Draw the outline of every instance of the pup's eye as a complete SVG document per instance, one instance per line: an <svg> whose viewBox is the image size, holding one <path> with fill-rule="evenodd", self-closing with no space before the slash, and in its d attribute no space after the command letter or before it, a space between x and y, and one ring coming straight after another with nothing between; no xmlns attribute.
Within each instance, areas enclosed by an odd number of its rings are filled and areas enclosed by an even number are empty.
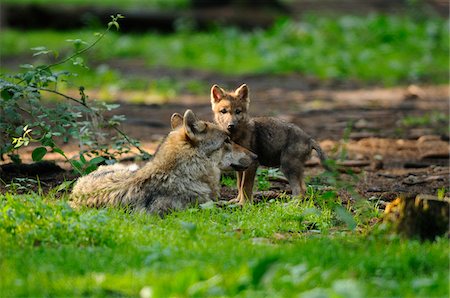
<svg viewBox="0 0 450 298"><path fill-rule="evenodd" d="M225 139L224 143L227 144L231 144L231 139L228 137L229 138Z"/></svg>
<svg viewBox="0 0 450 298"><path fill-rule="evenodd" d="M220 113L225 114L227 113L227 110L226 109L222 109L221 111L220 109Z"/></svg>
<svg viewBox="0 0 450 298"><path fill-rule="evenodd" d="M236 115L239 115L242 111L238 109L236 109L235 112Z"/></svg>

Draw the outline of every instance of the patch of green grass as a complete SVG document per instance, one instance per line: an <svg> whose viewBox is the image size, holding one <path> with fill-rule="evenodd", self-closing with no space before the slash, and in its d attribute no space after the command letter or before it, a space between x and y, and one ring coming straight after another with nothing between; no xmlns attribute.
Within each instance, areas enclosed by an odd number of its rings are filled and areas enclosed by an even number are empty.
<svg viewBox="0 0 450 298"><path fill-rule="evenodd" d="M301 22L281 21L268 30L243 31L233 28L219 28L204 32L197 32L182 27L177 33L164 35L155 33L139 34L127 34L115 33L106 37L89 56L89 60L102 61L119 58L145 59L149 67L160 66L183 69L187 68L205 70L227 74L272 73L276 74L293 72L317 77L323 79L354 79L363 82L391 85L412 82L427 82L444 83L448 82L449 44L449 30L448 21L440 18L430 18L418 20L408 16L399 16L371 15L367 17L352 16L330 17L308 16ZM92 31L72 32L33 31L23 32L12 30L4 30L1 37L0 50L2 61L12 55L30 54L30 48L44 45L48 48L68 52L69 44L64 48L62 40L77 38L89 41Z"/></svg>
<svg viewBox="0 0 450 298"><path fill-rule="evenodd" d="M222 175L221 180L221 185L224 186L231 188L236 188L237 181L235 176L227 175Z"/></svg>
<svg viewBox="0 0 450 298"><path fill-rule="evenodd" d="M302 201L272 202L239 208L195 208L171 214L164 218L142 214L130 214L114 209L85 209L74 212L63 199L57 199L51 196L43 197L34 194L24 195L0 194L0 291L4 296L63 297L71 296L190 297L218 296L235 297L381 297L448 297L448 241L444 238L432 243L405 240L376 231L350 232L338 219L331 207L335 203L320 194L314 194L313 198Z"/></svg>
<svg viewBox="0 0 450 298"><path fill-rule="evenodd" d="M433 112L428 112L422 115L409 115L404 117L401 121L402 126L406 128L419 127L423 128L428 127L432 128L435 133L445 135L449 133L450 129L449 123L448 114L440 111L431 111Z"/></svg>
<svg viewBox="0 0 450 298"><path fill-rule="evenodd" d="M404 126L411 127L417 127L448 123L448 116L446 113L438 111L433 111L420 116L407 116L402 119L402 123Z"/></svg>

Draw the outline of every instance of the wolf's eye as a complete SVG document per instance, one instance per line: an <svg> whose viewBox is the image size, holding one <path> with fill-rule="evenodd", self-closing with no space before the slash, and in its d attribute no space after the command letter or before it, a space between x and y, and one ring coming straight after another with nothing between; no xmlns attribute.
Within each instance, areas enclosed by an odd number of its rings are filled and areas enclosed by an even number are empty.
<svg viewBox="0 0 450 298"><path fill-rule="evenodd" d="M231 144L231 140L229 137L225 139L224 143L227 144Z"/></svg>
<svg viewBox="0 0 450 298"><path fill-rule="evenodd" d="M235 112L236 115L239 115L242 111L238 109L236 109Z"/></svg>
<svg viewBox="0 0 450 298"><path fill-rule="evenodd" d="M220 109L220 113L225 114L227 113L227 110L226 109L222 109L221 111Z"/></svg>

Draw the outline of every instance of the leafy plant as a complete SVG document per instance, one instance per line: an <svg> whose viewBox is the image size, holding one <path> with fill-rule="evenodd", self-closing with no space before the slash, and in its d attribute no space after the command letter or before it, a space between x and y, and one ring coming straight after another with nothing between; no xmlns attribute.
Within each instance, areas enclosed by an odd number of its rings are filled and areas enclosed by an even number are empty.
<svg viewBox="0 0 450 298"><path fill-rule="evenodd" d="M257 172L257 189L262 191L269 190L271 185L269 179L269 174L268 169L258 169Z"/></svg>
<svg viewBox="0 0 450 298"><path fill-rule="evenodd" d="M236 188L236 178L234 176L226 175L222 175L221 180L221 185L226 186L232 188Z"/></svg>
<svg viewBox="0 0 450 298"><path fill-rule="evenodd" d="M2 75L0 82L1 97L0 102L0 156L3 161L5 155L9 156L13 162L21 162L17 150L32 143L40 144L32 153L32 161L40 161L49 150L60 154L69 161L74 169L81 174L85 174L95 169L98 164L107 160L113 159L122 154L130 151L132 145L146 158L150 155L139 147L139 143L128 136L119 128L119 124L124 120L124 116L115 115L109 118L105 116L105 112L116 109L119 105L91 100L81 85L78 89L79 93L78 98L63 93L58 90L58 84L66 81L77 74L67 71L53 71L56 66L70 63L75 66L86 68L82 54L94 47L113 28L120 29L118 21L124 17L119 14L112 18L104 32L97 35L96 39L89 44L80 39L73 39L67 40L73 44L74 52L67 57L51 64L36 65L28 64L20 65L25 71L12 75ZM61 143L67 142L72 138L78 139L80 149L80 160L69 159L60 147ZM42 47L34 47L34 56L51 55L57 58L58 52ZM46 103L42 100L42 92L51 94L67 101L52 104Z"/></svg>

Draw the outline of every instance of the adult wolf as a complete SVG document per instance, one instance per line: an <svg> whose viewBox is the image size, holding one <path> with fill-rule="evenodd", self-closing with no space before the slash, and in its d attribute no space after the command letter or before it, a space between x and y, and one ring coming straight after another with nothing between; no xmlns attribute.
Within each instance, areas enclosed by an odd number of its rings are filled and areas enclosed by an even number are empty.
<svg viewBox="0 0 450 298"><path fill-rule="evenodd" d="M304 163L310 156L312 149L316 150L322 163L326 167L324 162L327 158L318 143L296 125L271 117L259 117L251 118L248 113L250 100L249 95L249 89L245 83L234 91L228 92L217 85L213 85L211 89L211 103L215 121L219 125L224 129L228 130L233 141L257 154L258 158L247 170L238 172L238 197L234 200L242 204L247 200L252 200L252 195L254 180L258 165L273 167L279 167L288 180L294 197L303 194L306 188L303 180L304 168Z"/></svg>
<svg viewBox="0 0 450 298"><path fill-rule="evenodd" d="M173 129L162 143L152 160L141 168L120 165L104 166L77 181L71 195L72 205L94 207L117 206L163 215L173 210L180 210L192 205L204 203L219 197L220 183L220 169L246 169L256 159L256 155L246 149L231 142L227 132L215 124L199 120L191 110L187 110L182 118L179 114L172 115L172 125Z"/></svg>

